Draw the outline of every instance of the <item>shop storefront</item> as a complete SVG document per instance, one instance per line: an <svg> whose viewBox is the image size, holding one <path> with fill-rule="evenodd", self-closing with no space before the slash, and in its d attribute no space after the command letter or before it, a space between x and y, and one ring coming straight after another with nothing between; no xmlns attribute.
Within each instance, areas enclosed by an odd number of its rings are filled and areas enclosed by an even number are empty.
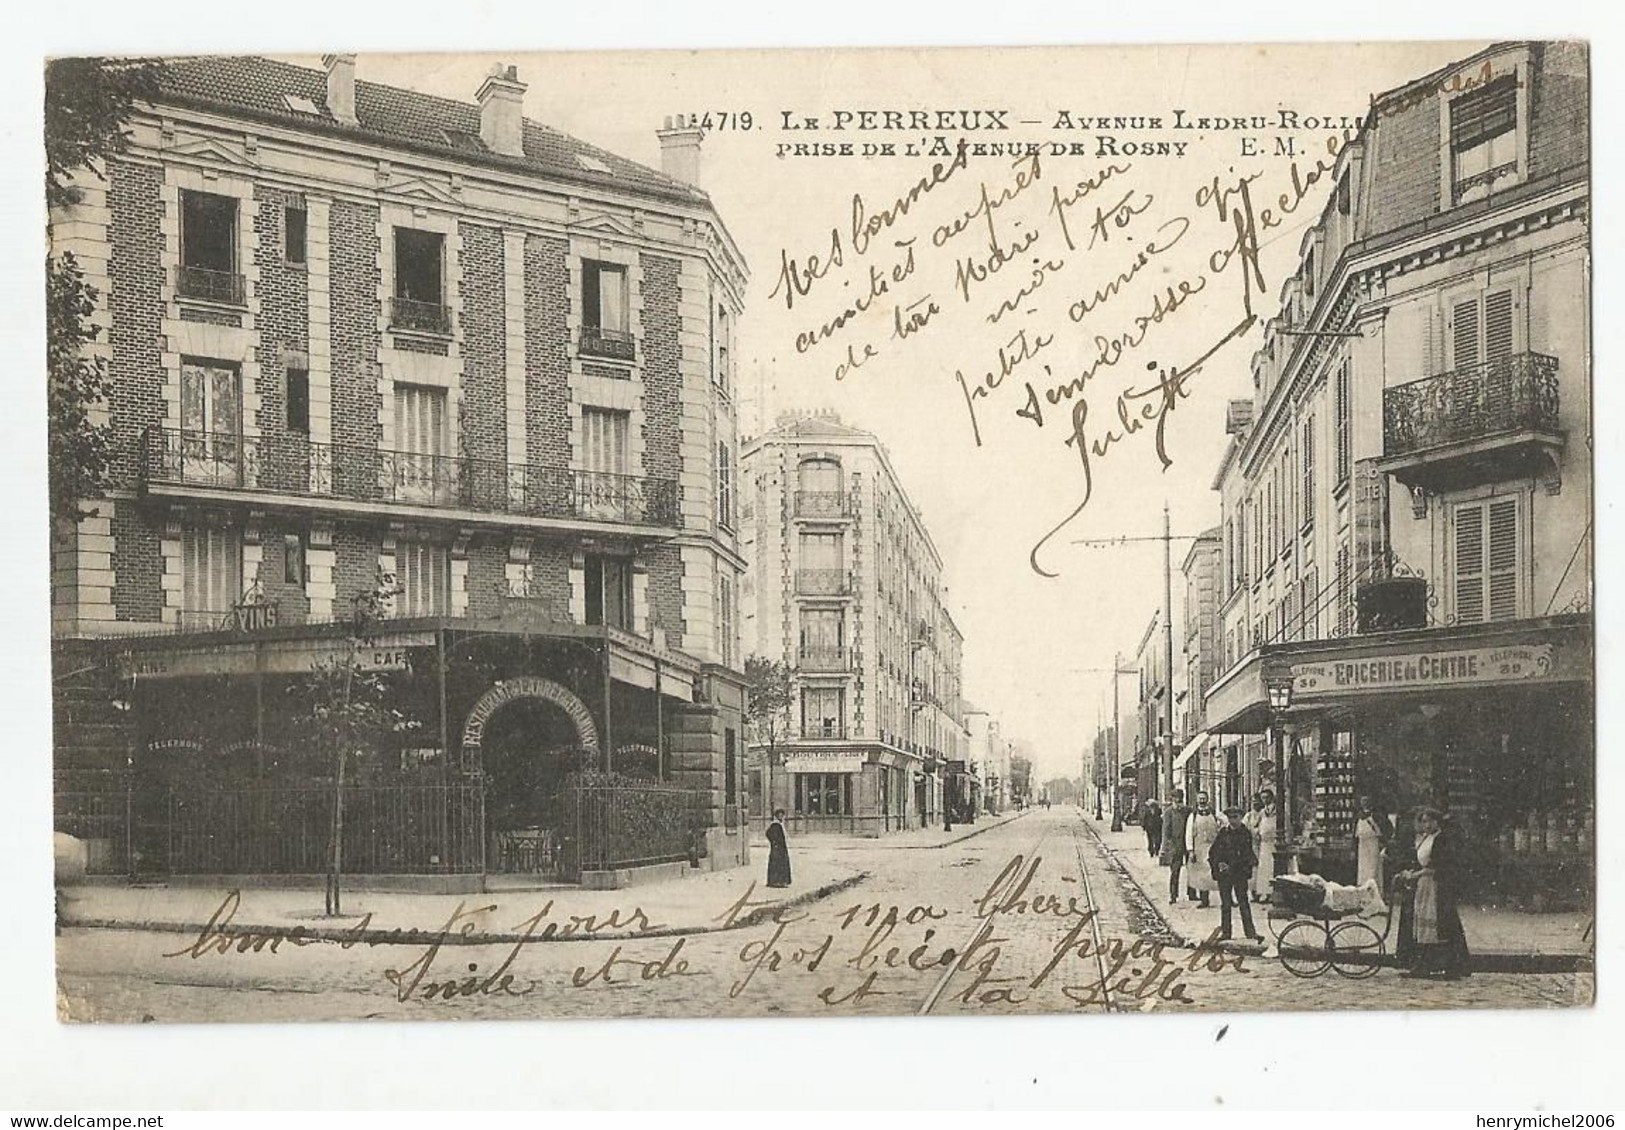
<svg viewBox="0 0 1625 1130"><path fill-rule="evenodd" d="M1468 846L1467 896L1485 903L1535 908L1589 906L1594 888L1594 704L1591 625L1588 617L1555 617L1539 620L1378 634L1267 647L1216 685L1209 697L1209 715L1223 731L1265 735L1269 751L1259 762L1258 781L1278 793L1301 867L1344 882L1354 879L1355 829L1362 797L1395 818L1399 845L1389 867L1401 866L1414 807L1427 802L1443 809Z"/></svg>
<svg viewBox="0 0 1625 1130"><path fill-rule="evenodd" d="M935 809L935 780L925 773L919 760L904 753L880 747L848 744L825 747L795 746L781 752L767 784L766 750L757 751L754 796L771 795L773 808L784 810L786 827L792 833L824 833L876 835L920 826ZM760 801L752 807L752 817L764 817Z"/></svg>

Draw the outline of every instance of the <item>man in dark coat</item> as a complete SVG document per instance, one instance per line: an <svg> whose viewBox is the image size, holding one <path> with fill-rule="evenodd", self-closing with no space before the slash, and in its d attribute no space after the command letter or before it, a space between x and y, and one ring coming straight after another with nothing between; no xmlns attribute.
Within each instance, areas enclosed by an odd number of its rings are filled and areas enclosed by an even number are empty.
<svg viewBox="0 0 1625 1130"><path fill-rule="evenodd" d="M1162 819L1160 806L1155 799L1149 799L1142 805L1140 819L1146 837L1148 854L1154 859L1159 856L1162 839Z"/></svg>
<svg viewBox="0 0 1625 1130"><path fill-rule="evenodd" d="M1212 875L1218 886L1221 903L1221 921L1220 940L1232 938L1232 906L1239 906L1243 926L1247 940L1262 942L1263 938L1256 930L1250 910L1249 884L1257 862L1252 840L1252 833L1245 823L1243 809L1233 806L1225 810L1226 824L1218 833L1209 850L1208 857Z"/></svg>
<svg viewBox="0 0 1625 1130"><path fill-rule="evenodd" d="M1163 833L1161 851L1161 861L1170 868L1170 904L1177 903L1181 889L1180 876L1188 854L1186 835L1187 825L1191 810L1184 802L1183 790L1175 790L1172 795L1172 801L1163 812Z"/></svg>
<svg viewBox="0 0 1625 1130"><path fill-rule="evenodd" d="M786 813L781 809L775 809L771 821L766 830L766 837L770 846L767 871L767 887L788 888L791 884L791 868L783 822Z"/></svg>

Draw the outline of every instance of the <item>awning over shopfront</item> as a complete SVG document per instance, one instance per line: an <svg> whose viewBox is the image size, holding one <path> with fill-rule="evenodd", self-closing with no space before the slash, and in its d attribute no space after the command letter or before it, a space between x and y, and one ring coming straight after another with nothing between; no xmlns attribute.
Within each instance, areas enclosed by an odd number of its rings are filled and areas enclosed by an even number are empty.
<svg viewBox="0 0 1625 1130"><path fill-rule="evenodd" d="M1190 740L1177 756L1173 764L1173 771L1178 772L1204 747L1210 736L1209 731L1202 731Z"/></svg>

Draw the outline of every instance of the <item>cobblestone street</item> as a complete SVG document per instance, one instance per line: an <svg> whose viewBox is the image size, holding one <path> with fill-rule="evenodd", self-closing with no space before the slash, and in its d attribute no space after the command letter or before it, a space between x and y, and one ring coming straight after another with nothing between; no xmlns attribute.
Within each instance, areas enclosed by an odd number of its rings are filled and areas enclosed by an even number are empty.
<svg viewBox="0 0 1625 1130"><path fill-rule="evenodd" d="M768 892L758 886L731 907L732 928L680 935L539 941L543 924L569 918L569 894L470 896L470 904L501 901L492 923L532 943L458 944L458 928L437 945L445 920L417 922L424 935L395 944L266 936L230 936L69 927L58 942L60 1009L68 1020L144 1021L714 1016L1292 1009L1516 1008L1584 1005L1594 991L1590 973L1480 973L1456 983L1410 981L1386 967L1367 979L1292 976L1274 957L1180 947L1138 887L1126 878L1076 809L1042 810L935 850L900 850L884 841L797 838L791 850L809 864L832 852L869 878L820 900L739 926ZM623 919L636 914L641 892L622 891ZM730 906L707 914L729 922ZM663 896L649 887L645 904Z"/></svg>

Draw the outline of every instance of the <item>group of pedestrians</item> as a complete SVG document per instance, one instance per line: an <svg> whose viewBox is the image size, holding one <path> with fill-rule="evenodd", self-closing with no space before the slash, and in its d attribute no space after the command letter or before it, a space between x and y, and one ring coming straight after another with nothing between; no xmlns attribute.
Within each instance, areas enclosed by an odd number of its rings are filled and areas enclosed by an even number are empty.
<svg viewBox="0 0 1625 1130"><path fill-rule="evenodd" d="M1186 805L1184 790L1175 790L1166 809L1152 798L1142 807L1141 824L1146 836L1148 853L1169 869L1169 905L1176 904L1182 895L1206 909L1212 906L1212 893L1218 892L1221 914L1220 941L1233 937L1233 913L1238 910L1247 940L1263 942L1254 924L1251 907L1253 901L1267 901L1269 876L1273 874L1277 824L1272 796L1257 796L1252 812L1233 805L1221 814L1215 813L1208 793L1199 792L1194 808Z"/></svg>

